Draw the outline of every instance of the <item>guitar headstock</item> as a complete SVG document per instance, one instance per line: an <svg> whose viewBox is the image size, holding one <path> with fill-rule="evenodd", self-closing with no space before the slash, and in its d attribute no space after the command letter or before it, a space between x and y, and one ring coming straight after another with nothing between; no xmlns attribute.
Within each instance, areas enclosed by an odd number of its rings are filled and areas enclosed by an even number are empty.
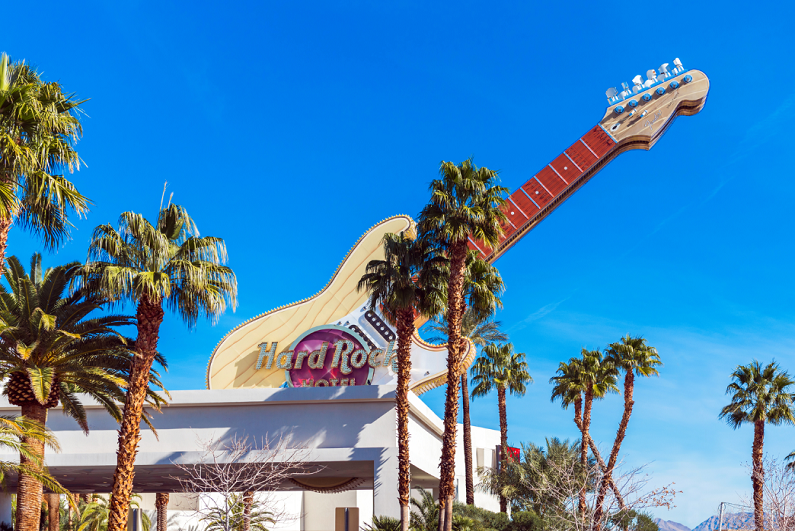
<svg viewBox="0 0 795 531"><path fill-rule="evenodd" d="M709 89L709 80L705 74L698 70L685 70L677 57L672 68L666 63L657 70L647 70L645 81L639 74L633 78L633 84L623 83L620 93L616 88L607 89L606 94L609 105L600 124L605 131L609 133L618 144L623 144L626 149L640 148L649 150L678 115L694 115L703 108Z"/></svg>

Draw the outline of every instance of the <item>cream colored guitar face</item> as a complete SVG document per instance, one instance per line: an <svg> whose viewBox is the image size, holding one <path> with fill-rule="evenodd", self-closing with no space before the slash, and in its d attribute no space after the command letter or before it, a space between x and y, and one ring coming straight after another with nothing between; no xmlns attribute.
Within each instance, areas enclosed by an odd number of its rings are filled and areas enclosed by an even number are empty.
<svg viewBox="0 0 795 531"><path fill-rule="evenodd" d="M207 387L213 389L264 387L283 387L288 380L286 370L275 367L256 369L263 343L278 342L278 352L290 349L290 345L305 331L324 325L331 325L347 328L354 326L378 348L387 348L388 341L374 327L366 315L368 295L355 289L370 260L383 259L382 239L386 233L413 232L414 224L410 217L400 214L375 225L360 238L345 258L325 288L310 298L269 311L242 324L228 333L216 347L208 364ZM428 345L415 332L411 348L412 367L410 388L418 394L443 384L446 380L446 345ZM396 384L397 378L391 366L380 366L373 370L371 384ZM468 342L463 366L468 367L474 358L475 346Z"/></svg>
<svg viewBox="0 0 795 531"><path fill-rule="evenodd" d="M647 89L609 107L600 124L619 144L633 141L639 144L631 147L649 149L661 136L664 131L679 114L691 115L700 111L704 104L709 90L709 80L703 72L696 70L689 70L658 85ZM678 88L671 88L671 82L678 83ZM650 101L644 101L643 96L651 96ZM693 79L689 82L685 82L686 75ZM661 88L665 90L663 94L656 93ZM631 100L638 104L634 107L630 105ZM615 112L618 107L624 110L620 113Z"/></svg>

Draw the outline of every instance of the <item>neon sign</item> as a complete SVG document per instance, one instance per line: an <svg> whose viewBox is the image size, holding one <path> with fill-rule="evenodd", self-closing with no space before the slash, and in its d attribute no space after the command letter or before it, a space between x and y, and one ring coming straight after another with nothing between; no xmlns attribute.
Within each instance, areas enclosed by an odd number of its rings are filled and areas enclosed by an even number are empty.
<svg viewBox="0 0 795 531"><path fill-rule="evenodd" d="M386 348L372 348L357 331L337 325L324 325L304 332L291 344L289 349L277 354L277 342L259 344L260 352L256 368L275 369L284 369L287 383L291 387L349 386L368 385L372 382L374 369L395 364L397 352L394 341L390 342Z"/></svg>

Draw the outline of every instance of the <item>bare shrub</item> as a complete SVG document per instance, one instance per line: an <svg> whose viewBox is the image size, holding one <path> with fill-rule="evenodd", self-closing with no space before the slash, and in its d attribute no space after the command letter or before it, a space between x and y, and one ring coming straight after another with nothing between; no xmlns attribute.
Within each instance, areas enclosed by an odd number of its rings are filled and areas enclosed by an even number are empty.
<svg viewBox="0 0 795 531"><path fill-rule="evenodd" d="M171 477L180 483L183 491L197 498L197 515L206 522L212 520L216 529L223 531L242 531L250 528L251 523L238 506L243 495L248 492L256 493L251 502L255 514L264 514L275 522L281 523L291 521L299 517L286 509L276 493L290 483L288 479L318 472L322 467L308 462L308 449L288 444L288 440L282 437L275 439L265 438L258 442L236 436L226 441L214 439L201 443L202 452L197 462L191 463L174 462L180 473Z"/></svg>

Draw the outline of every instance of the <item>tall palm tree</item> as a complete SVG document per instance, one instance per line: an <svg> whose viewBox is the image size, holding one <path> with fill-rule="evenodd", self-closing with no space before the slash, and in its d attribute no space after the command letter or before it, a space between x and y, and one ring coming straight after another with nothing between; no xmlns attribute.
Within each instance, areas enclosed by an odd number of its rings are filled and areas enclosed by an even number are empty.
<svg viewBox="0 0 795 531"><path fill-rule="evenodd" d="M496 246L502 233L501 224L508 218L500 208L505 202L503 195L509 190L496 184L497 172L484 168L479 168L469 159L458 165L451 162L441 162L440 177L430 184L431 199L421 212L418 227L421 234L434 240L445 252L450 262L450 272L447 291L448 299L448 329L447 386L445 404L443 444L440 465L440 512L439 531L450 531L452 527L452 514L454 495L456 429L460 370L461 324L464 308L462 302L464 287L469 236L491 247Z"/></svg>
<svg viewBox="0 0 795 531"><path fill-rule="evenodd" d="M792 452L786 456L785 460L788 464L787 463L787 468L792 471L795 472L795 451Z"/></svg>
<svg viewBox="0 0 795 531"><path fill-rule="evenodd" d="M581 376L582 368L582 358L571 358L568 363L560 362L557 372L557 376L551 378L550 382L553 386L551 402L560 399L562 408L567 409L570 405L574 405L574 421L582 437L581 441L586 439L583 433L582 409L583 397L586 387ZM601 471L606 470L606 464L602 458L593 438L588 435L588 445ZM622 511L625 507L623 497L612 479L610 485ZM579 503L581 514L584 509L586 500L581 492Z"/></svg>
<svg viewBox="0 0 795 531"><path fill-rule="evenodd" d="M56 248L67 236L70 225L67 214L69 209L79 216L87 212L89 202L66 177L65 173L78 169L81 161L74 147L82 132L78 115L81 106L86 100L78 100L74 94L66 93L60 83L43 81L40 75L23 62L11 63L7 55L3 53L0 57L0 272L4 265L8 234L14 222L40 236L48 249Z"/></svg>
<svg viewBox="0 0 795 531"><path fill-rule="evenodd" d="M608 486L612 481L612 473L616 465L621 445L624 439L634 404L633 396L635 376L649 377L659 375L657 367L662 365L657 349L646 344L646 339L639 336L633 338L628 334L618 342L610 344L605 353L605 360L618 370L624 372L624 409L610 456L599 487L594 514L594 521L599 527L604 510L603 505Z"/></svg>
<svg viewBox="0 0 795 531"><path fill-rule="evenodd" d="M169 493L156 493L155 508L156 506L156 531L167 531L167 524L168 518L167 511L169 500ZM248 505L249 512L250 514L250 505ZM249 529L244 529L244 531L249 531Z"/></svg>
<svg viewBox="0 0 795 531"><path fill-rule="evenodd" d="M87 394L103 405L113 418L120 420L121 412L118 404L124 400L124 391L132 364L132 341L121 335L114 327L134 324L132 317L120 315L94 316L94 312L107 303L107 299L80 289L70 295L67 290L79 277L81 264L77 262L46 269L42 268L41 255L34 253L27 273L16 256L9 257L3 274L9 288L0 285L0 378L7 379L3 392L11 404L21 406L23 416L46 426L48 410L62 404L64 413L74 418L86 434L89 429L79 393ZM42 497L42 482L36 477L22 472L17 487L17 521L19 530L38 530ZM44 457L44 443L31 439L29 443L40 462ZM157 408L163 399L153 390L147 389L148 400ZM20 463L32 464L28 457L21 453ZM162 388L155 372L152 379L154 385Z"/></svg>
<svg viewBox="0 0 795 531"><path fill-rule="evenodd" d="M516 396L523 396L526 391L526 385L534 381L528 372L524 353L515 353L511 343L503 344L492 344L487 345L473 365L472 370L472 382L474 386L472 393L473 398L486 396L490 391L496 388L498 395L498 402L501 437L501 468L505 468L508 461L506 391ZM500 496L500 512L507 512L507 501L504 496Z"/></svg>
<svg viewBox="0 0 795 531"><path fill-rule="evenodd" d="M164 317L164 306L178 314L190 327L194 326L202 314L215 323L228 306L236 307L237 283L233 270L223 265L227 260L226 248L222 239L215 237L200 237L194 221L183 207L172 204L160 209L157 222L153 225L141 215L129 211L120 215L118 231L108 224L95 227L88 253L89 262L84 266L84 282L88 289L114 301L128 301L137 305L137 329L136 350L122 415L116 466L110 502L109 531L122 531L126 529L129 501L133 486L134 466L140 434L140 426L152 365L158 355L157 348L160 326Z"/></svg>
<svg viewBox="0 0 795 531"><path fill-rule="evenodd" d="M747 365L738 367L731 375L733 381L727 388L726 393L731 395L731 403L722 409L719 418L724 419L735 429L747 423L754 424L754 436L752 450L753 471L752 476L754 507L754 520L757 531L764 531L764 517L763 498L764 480L763 453L765 425L795 424L795 414L793 410L795 395L789 389L795 382L786 371L782 371L775 361L763 367L758 360Z"/></svg>
<svg viewBox="0 0 795 531"><path fill-rule="evenodd" d="M369 295L369 308L373 310L383 307L385 316L396 326L398 345L397 357L398 377L396 401L399 459L399 497L402 531L408 531L410 523L410 492L411 482L408 437L408 414L409 410L408 395L411 366L410 352L412 335L415 331L415 315L429 316L439 313L443 307L443 291L438 288L443 272L445 260L427 240L416 239L406 233L390 234L383 237L384 260L371 260L366 267L366 271L356 287L360 291L366 290Z"/></svg>
<svg viewBox="0 0 795 531"><path fill-rule="evenodd" d="M489 309L494 306L501 306L498 296L504 291L504 285L497 269L479 258L475 252L469 252L463 302L470 301L463 313L461 333L462 339L469 339L478 349L489 343L503 342L508 340L508 336L500 330L501 322L492 320L493 316ZM471 428L468 383L468 371L464 369L461 373L461 386L465 467L466 503L474 506L474 484L472 460ZM437 317L427 325L430 330L437 334L428 340L434 343L446 342L447 323L446 316Z"/></svg>
<svg viewBox="0 0 795 531"><path fill-rule="evenodd" d="M602 398L609 392L618 392L616 381L617 370L609 363L605 363L600 350L588 350L583 348L581 352L580 378L584 386L584 398L582 424L581 464L585 469L587 462L587 450L591 440L589 432L593 400ZM583 487L581 494L581 514L585 517L585 488Z"/></svg>
<svg viewBox="0 0 795 531"><path fill-rule="evenodd" d="M462 338L467 338L477 347L483 347L489 343L507 341L508 336L500 330L501 321L482 320L472 308L466 308L462 320L462 328L461 332ZM472 461L471 428L468 382L468 370L463 370L461 376L461 393L463 425L464 451L466 474L466 503L474 506L474 483ZM447 330L445 319L436 317L428 326L430 330L439 334L445 334ZM430 343L437 343L445 340L445 336L439 335L429 338Z"/></svg>

